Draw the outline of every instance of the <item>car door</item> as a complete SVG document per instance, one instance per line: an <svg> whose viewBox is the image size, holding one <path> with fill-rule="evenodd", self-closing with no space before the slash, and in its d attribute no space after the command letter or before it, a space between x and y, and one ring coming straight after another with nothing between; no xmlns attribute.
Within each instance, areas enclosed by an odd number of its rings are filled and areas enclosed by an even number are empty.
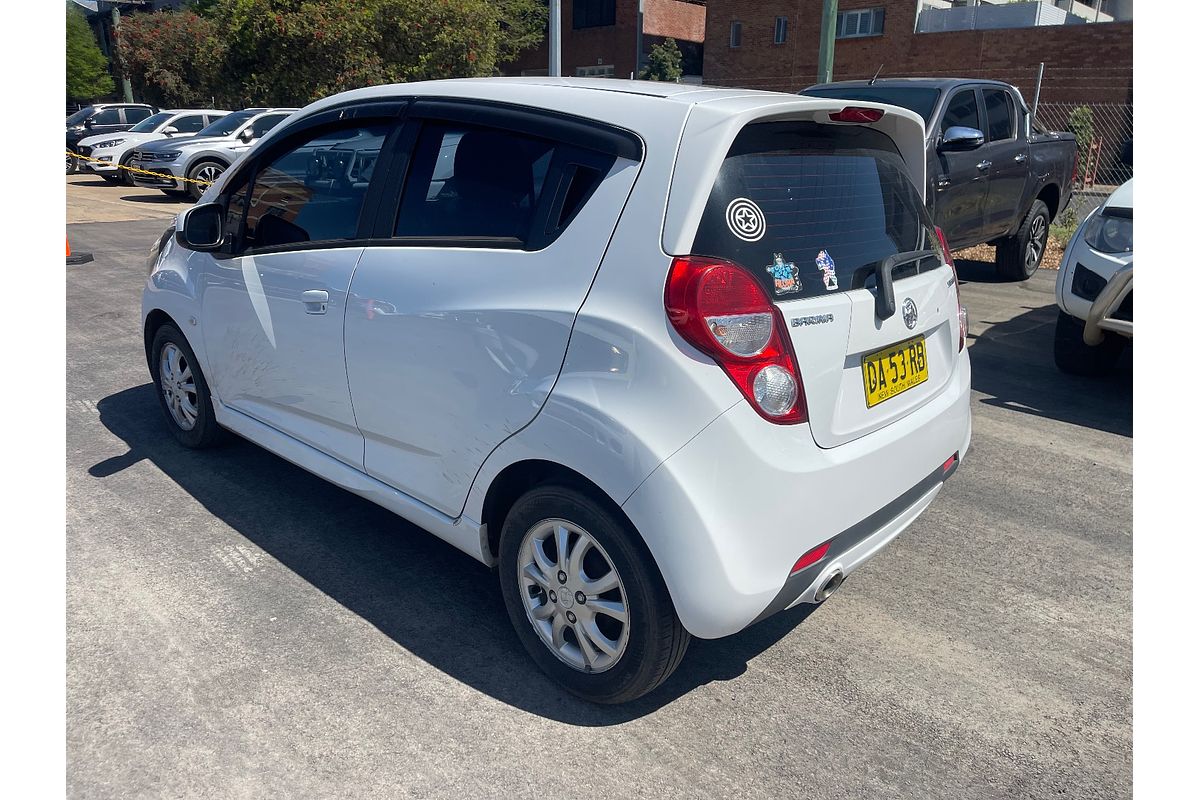
<svg viewBox="0 0 1200 800"><path fill-rule="evenodd" d="M936 224L943 229L952 246L973 244L983 240L984 210L987 192L987 182L984 147L959 151L943 149L939 146L937 151L933 209ZM949 128L959 126L984 130L976 89L968 87L957 90L949 99L943 112L937 141L940 145L941 137Z"/></svg>
<svg viewBox="0 0 1200 800"><path fill-rule="evenodd" d="M353 278L346 318L347 369L357 421L365 439L365 466L367 473L452 517L461 513L470 485L489 452L532 420L551 391L563 361L570 332L634 182L640 163L640 143L606 127L523 111L446 101L418 101L414 105L406 162L376 224L376 239L365 251Z"/></svg>
<svg viewBox="0 0 1200 800"><path fill-rule="evenodd" d="M210 259L202 289L203 328L213 385L222 403L361 470L363 443L355 422L346 376L342 326L351 277L363 251L360 218L372 188L376 162L398 126L395 119L337 119L333 122L292 134L237 171L225 195L227 226L232 232L226 253Z"/></svg>
<svg viewBox="0 0 1200 800"><path fill-rule="evenodd" d="M985 229L989 237L1004 235L1018 225L1023 211L1022 204L1029 175L1029 144L1018 124L1020 120L1012 95L1007 89L984 87L982 93L986 122L987 147L986 159L991 162L987 174L988 189L986 202Z"/></svg>

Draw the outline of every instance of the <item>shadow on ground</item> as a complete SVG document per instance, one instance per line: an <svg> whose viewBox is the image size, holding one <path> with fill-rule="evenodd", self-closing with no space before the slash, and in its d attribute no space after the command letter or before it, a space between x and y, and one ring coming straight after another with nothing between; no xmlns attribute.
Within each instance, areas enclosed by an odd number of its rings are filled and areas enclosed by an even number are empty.
<svg viewBox="0 0 1200 800"><path fill-rule="evenodd" d="M158 205L177 205L188 201L191 198L177 197L170 196L163 193L156 194L134 195L126 195L121 197L120 200L131 202Z"/></svg>
<svg viewBox="0 0 1200 800"><path fill-rule="evenodd" d="M1100 430L1132 438L1132 346L1127 347L1111 375L1095 378L1072 376L1058 370L1053 360L1054 332L1059 308L1051 304L1039 307L1023 306L1024 312L999 324L978 320L992 325L982 335L970 337L973 389L988 396L980 401L984 404Z"/></svg>
<svg viewBox="0 0 1200 800"><path fill-rule="evenodd" d="M510 627L494 573L476 561L387 511L338 488L248 442L231 436L228 444L208 451L189 451L178 445L167 432L151 383L108 396L97 404L102 424L127 444L129 451L91 466L89 475L102 481L146 458L231 528L409 651L454 678L498 700L531 713L575 725L605 727L649 714L698 686L737 677L745 671L747 662L788 634L811 613L812 606L781 613L733 637L715 641L694 640L680 668L661 688L643 699L620 707L597 706L577 699L546 678L524 652Z"/></svg>

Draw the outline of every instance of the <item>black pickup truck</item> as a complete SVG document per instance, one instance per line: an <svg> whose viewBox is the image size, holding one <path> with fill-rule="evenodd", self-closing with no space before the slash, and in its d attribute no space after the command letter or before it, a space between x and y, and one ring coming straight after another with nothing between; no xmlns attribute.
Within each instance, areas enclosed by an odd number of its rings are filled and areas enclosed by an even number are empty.
<svg viewBox="0 0 1200 800"><path fill-rule="evenodd" d="M1076 143L1073 134L1045 131L1036 125L1019 91L1011 85L993 81L951 78L895 78L822 84L806 88L799 94L886 103L907 108L922 116L926 124L927 174L926 201L936 224L942 228L953 249L984 243L996 244L996 268L1004 278L1023 281L1033 275L1043 258L1050 224L1069 203L1077 161Z"/></svg>

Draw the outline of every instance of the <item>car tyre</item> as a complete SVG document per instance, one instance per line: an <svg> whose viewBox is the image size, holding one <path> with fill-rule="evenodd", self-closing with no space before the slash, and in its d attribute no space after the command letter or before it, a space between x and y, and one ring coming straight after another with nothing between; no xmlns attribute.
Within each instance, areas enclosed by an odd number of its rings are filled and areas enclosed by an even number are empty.
<svg viewBox="0 0 1200 800"><path fill-rule="evenodd" d="M122 185L131 186L135 185L132 174L128 168L132 159L132 152L120 160L120 168L118 169L116 182Z"/></svg>
<svg viewBox="0 0 1200 800"><path fill-rule="evenodd" d="M227 168L226 164L213 160L202 160L193 166L188 172L188 177L193 181L215 181ZM208 186L193 182L188 182L186 190L193 200L198 201Z"/></svg>
<svg viewBox="0 0 1200 800"><path fill-rule="evenodd" d="M150 351L150 367L156 394L171 433L180 444L192 449L202 449L216 445L224 438L224 431L217 423L213 409L210 392L197 360L186 339L174 324L165 323L155 332Z"/></svg>
<svg viewBox="0 0 1200 800"><path fill-rule="evenodd" d="M70 155L66 155L66 175L72 175L78 173L79 169L79 163L78 159Z"/></svg>
<svg viewBox="0 0 1200 800"><path fill-rule="evenodd" d="M527 652L544 672L575 695L596 703L613 704L631 701L657 688L676 670L691 638L679 620L664 582L645 544L614 505L585 491L566 485L549 485L533 489L518 499L504 521L499 544L499 573L502 594L511 623ZM550 593L561 588L559 530L567 531L566 572L578 564L577 574L568 577L567 586L577 589L552 602ZM625 614L623 624L600 609L603 604ZM580 594L583 589L599 589L616 583L617 589ZM534 568L538 580L530 580L529 566ZM532 553L541 546L540 559ZM549 559L547 545L556 558ZM536 538L545 530L547 539ZM600 641L608 651L594 645ZM579 637L587 639L586 649Z"/></svg>
<svg viewBox="0 0 1200 800"><path fill-rule="evenodd" d="M1112 370L1127 344L1125 338L1116 334L1106 333L1104 340L1098 345L1092 347L1083 341L1084 324L1079 320L1067 314L1060 309L1055 331L1054 358L1057 367L1065 373L1084 376L1101 376Z"/></svg>
<svg viewBox="0 0 1200 800"><path fill-rule="evenodd" d="M1038 269L1044 256L1049 235L1050 213L1045 203L1040 200L1035 200L1015 235L998 240L996 251L996 264L999 274L1007 280L1016 281L1028 280Z"/></svg>

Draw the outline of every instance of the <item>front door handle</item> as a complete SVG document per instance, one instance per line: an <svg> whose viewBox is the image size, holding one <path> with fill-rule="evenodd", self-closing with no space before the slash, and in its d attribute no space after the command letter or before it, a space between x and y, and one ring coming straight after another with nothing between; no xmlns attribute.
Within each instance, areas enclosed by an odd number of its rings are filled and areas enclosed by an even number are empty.
<svg viewBox="0 0 1200 800"><path fill-rule="evenodd" d="M329 292L325 290L306 290L301 295L301 300L305 307L305 312L309 314L326 314L329 298Z"/></svg>
<svg viewBox="0 0 1200 800"><path fill-rule="evenodd" d="M1016 162L1021 163L1025 162L1027 159L1027 154L1023 152L1015 155L1013 160Z"/></svg>
<svg viewBox="0 0 1200 800"><path fill-rule="evenodd" d="M992 165L991 161L985 159L976 165L978 170L985 172L989 170Z"/></svg>

